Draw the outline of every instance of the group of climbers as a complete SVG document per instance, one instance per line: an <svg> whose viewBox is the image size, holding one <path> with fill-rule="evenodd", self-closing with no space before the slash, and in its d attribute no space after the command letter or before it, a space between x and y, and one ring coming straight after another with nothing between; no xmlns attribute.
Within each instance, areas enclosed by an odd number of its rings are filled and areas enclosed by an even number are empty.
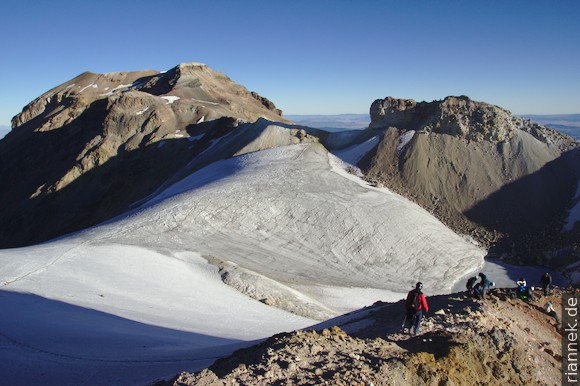
<svg viewBox="0 0 580 386"><path fill-rule="evenodd" d="M419 333L420 327L424 312L428 312L429 308L426 298L422 291L423 287L423 282L418 282L413 290L408 293L405 303L406 311L406 315L402 327L408 330L409 334L416 335ZM473 277L469 279L467 284L468 290L468 294L479 299L484 299L490 287L496 286L495 284L489 280L485 274L479 272L480 281L476 284L477 278Z"/></svg>
<svg viewBox="0 0 580 386"><path fill-rule="evenodd" d="M485 299L487 293L491 287L495 286L495 283L489 280L485 274L479 272L480 281L476 284L477 278L475 276L468 279L466 286L468 294L468 297L472 298L481 299Z"/></svg>
<svg viewBox="0 0 580 386"><path fill-rule="evenodd" d="M409 291L405 302L406 314L402 327L406 329L409 334L416 335L419 333L421 323L424 314L430 310L425 296L422 291L423 287L423 282L417 282L413 290ZM467 293L467 297L481 300L486 299L490 288L494 287L495 283L489 280L485 274L481 272L478 275L481 281L477 282L477 276L470 277L466 283ZM515 293L517 298L527 301L534 301L533 291L535 287L529 287L525 278L522 277L516 282L517 286ZM546 271L539 281L543 290L544 296L548 296L553 277ZM555 318L559 324L559 318L550 301L544 307L545 312Z"/></svg>
<svg viewBox="0 0 580 386"><path fill-rule="evenodd" d="M516 282L517 286L515 290L515 298L528 302L532 302L536 299L533 294L534 288L533 286L528 286L527 282L525 278L526 277L522 277ZM550 286L552 282L552 278L549 272L545 272L540 279L540 284L542 288L543 294L546 298L550 292ZM560 319L551 302L549 300L543 307L544 311L555 319L557 324L560 324Z"/></svg>
<svg viewBox="0 0 580 386"><path fill-rule="evenodd" d="M467 295L469 298L484 299L488 290L496 284L488 280L486 275L482 273L479 273L480 281L476 285L477 277L470 277L466 283ZM516 283L517 286L515 290L516 296L520 299L530 301L534 300L533 293L534 287L529 287L525 277L521 277ZM539 281L543 290L544 296L548 296L549 292L549 288L552 282L552 276L546 271Z"/></svg>
<svg viewBox="0 0 580 386"><path fill-rule="evenodd" d="M534 299L533 290L534 292L534 287L527 284L525 277L521 277L516 283L517 287L515 291L516 297L522 300L527 301L533 301ZM546 271L540 279L540 284L542 288L544 296L548 296L551 283L552 283L552 279L551 275Z"/></svg>

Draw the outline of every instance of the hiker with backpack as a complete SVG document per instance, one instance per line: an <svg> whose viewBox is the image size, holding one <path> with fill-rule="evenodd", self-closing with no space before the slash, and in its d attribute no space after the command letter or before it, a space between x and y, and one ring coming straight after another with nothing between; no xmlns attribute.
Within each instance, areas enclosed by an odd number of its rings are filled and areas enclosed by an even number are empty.
<svg viewBox="0 0 580 386"><path fill-rule="evenodd" d="M486 275L480 272L478 275L480 278L480 282L477 283L474 288L474 292L477 298L480 299L485 299L488 291L490 287L495 286L495 283L489 280Z"/></svg>
<svg viewBox="0 0 580 386"><path fill-rule="evenodd" d="M470 298L471 298L475 297L476 293L475 295L474 285L477 280L477 277L474 276L469 278L466 284L467 293L467 297Z"/></svg>
<svg viewBox="0 0 580 386"><path fill-rule="evenodd" d="M404 327L407 328L409 333L414 335L418 334L423 316L423 312L428 312L429 308L425 295L422 292L423 284L419 281L413 290L409 292L405 302L406 310L406 318L404 323Z"/></svg>
<svg viewBox="0 0 580 386"><path fill-rule="evenodd" d="M531 287L527 286L526 278L522 277L516 282L517 286L516 291L516 296L520 299L526 301L532 301L534 300L532 292L533 291L533 287Z"/></svg>

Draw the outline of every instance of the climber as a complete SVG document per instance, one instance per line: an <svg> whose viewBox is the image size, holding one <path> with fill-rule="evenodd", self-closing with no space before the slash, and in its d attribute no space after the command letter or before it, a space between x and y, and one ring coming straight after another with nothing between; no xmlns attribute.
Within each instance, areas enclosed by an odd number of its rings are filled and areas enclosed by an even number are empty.
<svg viewBox="0 0 580 386"><path fill-rule="evenodd" d="M544 295L544 296L548 296L549 292L549 288L551 283L552 283L552 279L551 275L547 272L546 271L542 277L541 276L540 283L543 289Z"/></svg>
<svg viewBox="0 0 580 386"><path fill-rule="evenodd" d="M495 283L490 281L485 274L484 274L480 272L478 275L480 278L480 282L477 283L474 288L474 293L476 298L481 299L485 299L487 293L490 288L490 287L495 286Z"/></svg>
<svg viewBox="0 0 580 386"><path fill-rule="evenodd" d="M469 278L466 284L467 294L468 297L471 298L475 297L474 285L477 280L477 277L474 276Z"/></svg>
<svg viewBox="0 0 580 386"><path fill-rule="evenodd" d="M516 291L516 296L520 299L524 300L525 301L534 301L532 292L534 288L532 287L528 287L527 284L526 280L523 276L516 282L517 286Z"/></svg>
<svg viewBox="0 0 580 386"><path fill-rule="evenodd" d="M423 316L423 312L428 312L429 308L425 295L422 292L423 284L419 281L413 290L409 292L405 302L406 310L406 317L403 326L408 329L409 333L414 335L418 334Z"/></svg>

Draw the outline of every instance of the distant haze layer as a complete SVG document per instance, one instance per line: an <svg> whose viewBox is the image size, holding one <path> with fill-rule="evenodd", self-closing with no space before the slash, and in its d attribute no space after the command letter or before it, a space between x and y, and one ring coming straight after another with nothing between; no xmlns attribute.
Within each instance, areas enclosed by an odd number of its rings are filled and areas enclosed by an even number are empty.
<svg viewBox="0 0 580 386"><path fill-rule="evenodd" d="M523 117L534 121L554 129L575 139L580 140L580 114L567 114L563 115L524 115Z"/></svg>
<svg viewBox="0 0 580 386"><path fill-rule="evenodd" d="M342 131L354 129L366 129L370 122L370 114L340 114L338 115L285 115L285 118L292 121L306 126L323 129L330 131Z"/></svg>
<svg viewBox="0 0 580 386"><path fill-rule="evenodd" d="M355 129L363 129L367 128L370 122L370 118L369 114L341 114L337 115L285 115L285 118L299 124L331 131L343 131ZM577 140L580 140L580 114L567 114L563 115L523 115L521 116L556 130Z"/></svg>

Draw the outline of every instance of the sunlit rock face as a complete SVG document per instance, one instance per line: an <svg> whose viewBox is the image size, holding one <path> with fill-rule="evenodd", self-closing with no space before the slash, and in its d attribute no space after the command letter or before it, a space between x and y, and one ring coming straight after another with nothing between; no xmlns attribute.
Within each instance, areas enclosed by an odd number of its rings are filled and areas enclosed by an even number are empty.
<svg viewBox="0 0 580 386"><path fill-rule="evenodd" d="M96 74L87 72L45 93L30 103L12 121L12 130L0 144L0 177L5 183L0 192L0 248L31 244L94 224L126 210L131 203L148 195L194 159L193 170L216 159L231 156L250 144L258 134L255 129L229 148L213 146L219 139L249 130L249 125L261 120L260 128L266 130L268 121L286 122L272 102L234 82L225 75L199 63L183 63L166 72L143 71ZM251 149L259 149L259 145L253 144Z"/></svg>
<svg viewBox="0 0 580 386"><path fill-rule="evenodd" d="M578 142L567 136L528 120L514 116L505 109L461 96L427 103L389 97L373 102L370 109L371 121L369 130L380 134L381 140L377 147L359 163L369 180L375 180L414 200L461 234L468 234L487 246L502 242L512 257L529 259L534 250L536 262L546 263L540 250L565 248L567 254L577 248L578 232L560 232L567 209L573 205L574 192L579 176Z"/></svg>

